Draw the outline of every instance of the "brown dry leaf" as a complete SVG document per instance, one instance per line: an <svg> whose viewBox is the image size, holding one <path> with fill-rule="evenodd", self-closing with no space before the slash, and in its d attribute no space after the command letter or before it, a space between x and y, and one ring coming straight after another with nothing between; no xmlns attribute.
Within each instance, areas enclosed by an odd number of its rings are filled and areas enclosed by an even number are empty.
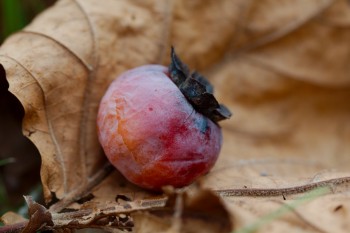
<svg viewBox="0 0 350 233"><path fill-rule="evenodd" d="M234 197L231 191L255 188L285 190L289 187L302 187L325 181L334 189L334 194L316 198L301 207L258 229L258 232L279 232L301 229L305 232L346 232L348 218L346 214L349 208L348 177L341 185L331 180L350 175L326 170L335 169L349 170L350 110L350 58L350 3L345 0L268 0L204 1L108 0L102 2L95 0L62 0L40 15L26 28L10 37L0 48L0 63L5 69L11 92L21 101L26 113L23 123L23 132L39 149L42 159L41 173L46 201L58 199L57 203L50 207L53 213L68 207L78 210L107 203L119 206L121 213L130 206L129 210L162 208L166 197L158 197L130 184L116 172L111 173L97 141L95 122L98 103L109 83L119 74L129 68L148 63L168 64L169 47L172 43L185 62L208 76L214 84L219 101L228 106L234 113L232 119L222 123L224 138L223 148L217 164L211 173L202 179L202 186L216 190L223 198L225 207L230 212L235 230L250 224L298 197L287 193L273 197L267 193L264 198L245 197ZM143 211L136 219L141 222L154 220L154 215L145 215ZM334 219L331 230L328 222L316 219Z"/></svg>
<svg viewBox="0 0 350 233"><path fill-rule="evenodd" d="M152 27L154 23L164 21L168 16L164 10L169 7L166 3L147 2L107 1L102 5L95 1L77 1L67 0L60 1L52 8L47 10L22 31L14 35L5 42L1 49L1 63L5 68L7 78L10 84L10 90L23 104L26 114L23 122L24 134L30 138L38 148L42 158L42 180L46 199L50 200L53 193L57 199L71 201L82 195L101 180L107 172L103 168L106 160L98 143L96 133L96 113L99 101L108 84L121 72L132 67L147 63L160 63L161 46L153 41L162 41L166 42L164 32L166 28L162 27ZM144 56L140 56L141 51Z"/></svg>

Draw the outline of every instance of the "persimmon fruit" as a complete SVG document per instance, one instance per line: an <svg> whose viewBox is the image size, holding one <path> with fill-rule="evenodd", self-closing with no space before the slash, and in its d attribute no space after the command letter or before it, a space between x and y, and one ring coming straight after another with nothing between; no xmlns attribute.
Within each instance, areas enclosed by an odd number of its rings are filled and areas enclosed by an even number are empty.
<svg viewBox="0 0 350 233"><path fill-rule="evenodd" d="M199 177L207 173L214 165L218 157L222 143L222 136L221 129L217 122L232 116L227 108L217 102L212 93L213 89L209 82L197 72L190 74L188 67L180 61L172 48L172 61L169 67L158 65L146 65L129 70L122 74L111 83L100 103L97 120L98 135L99 140L108 159L130 182L147 189L154 190L159 190L166 185L170 185L179 188L190 184Z"/></svg>

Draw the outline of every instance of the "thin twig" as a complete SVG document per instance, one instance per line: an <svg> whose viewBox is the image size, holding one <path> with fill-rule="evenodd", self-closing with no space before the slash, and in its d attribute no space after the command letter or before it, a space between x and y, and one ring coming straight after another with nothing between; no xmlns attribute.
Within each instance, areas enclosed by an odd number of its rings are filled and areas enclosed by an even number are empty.
<svg viewBox="0 0 350 233"><path fill-rule="evenodd" d="M114 168L108 161L93 177L89 178L89 181L87 185L81 188L77 188L77 189L69 193L62 199L58 202L54 204L50 207L50 211L53 212L58 212L65 208L76 200L76 197L81 197L85 195L89 192L98 184L111 173L114 169Z"/></svg>
<svg viewBox="0 0 350 233"><path fill-rule="evenodd" d="M224 197L237 196L248 196L263 197L274 196L291 195L300 193L304 193L313 189L321 187L333 187L348 183L350 183L350 177L343 177L339 178L336 178L307 184L298 186L282 188L252 188L236 189L214 190L219 195Z"/></svg>

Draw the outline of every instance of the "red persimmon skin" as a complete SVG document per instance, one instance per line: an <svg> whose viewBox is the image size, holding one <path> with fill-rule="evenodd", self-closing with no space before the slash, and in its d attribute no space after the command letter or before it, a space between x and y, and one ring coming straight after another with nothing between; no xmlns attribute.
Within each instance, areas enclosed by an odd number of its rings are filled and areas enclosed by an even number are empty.
<svg viewBox="0 0 350 233"><path fill-rule="evenodd" d="M176 187L182 187L192 183L195 179L209 171L216 161L222 144L222 136L220 127L209 119L194 110L192 106L169 77L168 68L160 65L146 65L125 72L112 83L105 94L100 104L97 122L99 140L110 162L131 182L147 189L160 190L162 186L169 185Z"/></svg>

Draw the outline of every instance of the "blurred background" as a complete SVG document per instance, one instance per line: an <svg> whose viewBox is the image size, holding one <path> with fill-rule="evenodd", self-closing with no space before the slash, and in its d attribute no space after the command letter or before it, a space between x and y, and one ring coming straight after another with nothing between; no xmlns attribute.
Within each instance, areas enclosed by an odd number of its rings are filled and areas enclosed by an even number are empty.
<svg viewBox="0 0 350 233"><path fill-rule="evenodd" d="M35 147L27 138L23 137L21 130L21 123L24 112L22 107L16 98L8 92L8 84L6 80L4 71L1 66L0 73L0 216L6 212L11 210L23 214L27 213L22 195L31 195L40 202L41 196L40 173L40 157ZM39 13L53 4L56 0L0 0L0 43L2 44L9 35L23 28Z"/></svg>
<svg viewBox="0 0 350 233"><path fill-rule="evenodd" d="M1 44L7 36L14 32L19 30L29 23L37 14L53 4L56 0L0 0L0 17L1 22L0 26L1 36Z"/></svg>

